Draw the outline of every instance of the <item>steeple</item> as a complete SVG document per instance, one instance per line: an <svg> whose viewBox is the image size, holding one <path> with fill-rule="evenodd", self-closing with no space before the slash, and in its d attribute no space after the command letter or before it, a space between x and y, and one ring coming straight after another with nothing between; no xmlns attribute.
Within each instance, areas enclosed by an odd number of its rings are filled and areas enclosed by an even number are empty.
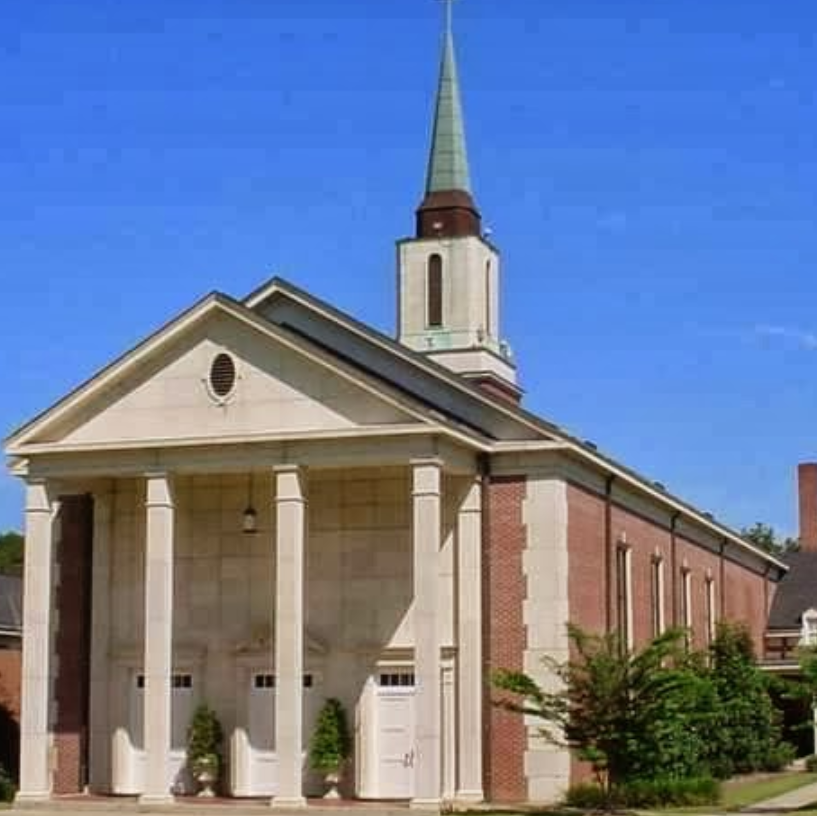
<svg viewBox="0 0 817 816"><path fill-rule="evenodd" d="M464 126L455 52L452 18L452 0L444 0L446 11L446 22L443 40L441 65L426 182L425 197L417 213L417 237L457 237L481 234L480 216L472 197Z"/></svg>
<svg viewBox="0 0 817 816"><path fill-rule="evenodd" d="M416 237L398 241L399 294L397 336L402 344L430 358L495 396L518 402L523 394L516 382L516 369L510 347L500 333L500 257L496 246L482 235L480 215L472 197L451 18L453 0L445 0L446 22L424 199L416 214Z"/></svg>

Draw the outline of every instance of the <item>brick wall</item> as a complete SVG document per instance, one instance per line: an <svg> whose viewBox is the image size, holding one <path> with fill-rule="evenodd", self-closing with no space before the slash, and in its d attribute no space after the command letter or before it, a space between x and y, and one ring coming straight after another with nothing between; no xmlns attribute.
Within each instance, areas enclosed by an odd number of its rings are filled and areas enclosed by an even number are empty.
<svg viewBox="0 0 817 816"><path fill-rule="evenodd" d="M87 496L63 497L61 507L61 535L57 545L56 631L55 638L56 667L55 682L56 715L55 732L56 766L54 776L54 791L57 795L83 791L87 776L86 761L90 635L89 628L91 538L92 534L92 502Z"/></svg>
<svg viewBox="0 0 817 816"><path fill-rule="evenodd" d="M526 484L525 477L491 477L486 492L484 551L484 587L486 636L485 640L486 682L490 683L491 672L501 668L522 670L526 638L523 620L523 603L526 591L522 560L526 542L523 512ZM485 782L487 797L493 801L522 801L527 795L524 767L524 755L527 745L527 735L522 717L501 710L490 704L497 696L489 687L486 696Z"/></svg>
<svg viewBox="0 0 817 816"><path fill-rule="evenodd" d="M0 648L0 765L17 780L19 755L19 726L22 654L20 648Z"/></svg>

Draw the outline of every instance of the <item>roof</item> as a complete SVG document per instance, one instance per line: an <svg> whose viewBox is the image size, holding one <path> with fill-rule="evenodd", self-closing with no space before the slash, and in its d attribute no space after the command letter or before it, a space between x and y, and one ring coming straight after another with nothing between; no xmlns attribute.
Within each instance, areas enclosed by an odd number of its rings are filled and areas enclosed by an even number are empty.
<svg viewBox="0 0 817 816"><path fill-rule="evenodd" d="M778 585L770 611L768 626L770 630L786 630L801 629L801 615L810 608L817 608L817 552L803 551L787 554L784 559L791 569Z"/></svg>
<svg viewBox="0 0 817 816"><path fill-rule="evenodd" d="M19 430L7 440L9 454L16 456L39 453L29 441L42 426L59 418L59 413L75 409L110 378L123 375L144 357L214 309L225 310L267 332L286 333L333 357L370 384L402 399L415 410L434 417L438 428L465 435L487 452L532 452L556 447L606 476L634 489L673 516L689 520L735 550L750 557L773 578L779 578L787 569L784 563L750 544L733 530L644 477L557 426L501 398L490 395L461 376L401 344L312 295L276 277L240 302L226 295L213 292Z"/></svg>
<svg viewBox="0 0 817 816"><path fill-rule="evenodd" d="M426 186L426 193L457 190L471 193L471 187L454 43L451 21L451 0L447 0L447 25L444 37L442 58Z"/></svg>
<svg viewBox="0 0 817 816"><path fill-rule="evenodd" d="M0 635L17 634L22 635L22 577L0 574Z"/></svg>

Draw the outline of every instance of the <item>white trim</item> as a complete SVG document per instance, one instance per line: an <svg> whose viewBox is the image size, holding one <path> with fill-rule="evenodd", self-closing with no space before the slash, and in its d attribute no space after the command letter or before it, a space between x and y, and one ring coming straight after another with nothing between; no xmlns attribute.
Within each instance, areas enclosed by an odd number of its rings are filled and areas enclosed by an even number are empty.
<svg viewBox="0 0 817 816"><path fill-rule="evenodd" d="M681 623L683 627L691 631L693 626L692 591L692 571L687 567L682 567L681 574L682 614L683 619Z"/></svg>

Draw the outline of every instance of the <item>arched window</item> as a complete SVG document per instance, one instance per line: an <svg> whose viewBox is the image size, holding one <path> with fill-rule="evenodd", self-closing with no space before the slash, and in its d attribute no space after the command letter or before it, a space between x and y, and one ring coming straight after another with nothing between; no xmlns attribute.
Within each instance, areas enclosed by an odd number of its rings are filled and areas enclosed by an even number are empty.
<svg viewBox="0 0 817 816"><path fill-rule="evenodd" d="M427 322L429 327L441 327L443 323L443 264L442 257L438 254L432 254L429 259L428 264L427 287Z"/></svg>

